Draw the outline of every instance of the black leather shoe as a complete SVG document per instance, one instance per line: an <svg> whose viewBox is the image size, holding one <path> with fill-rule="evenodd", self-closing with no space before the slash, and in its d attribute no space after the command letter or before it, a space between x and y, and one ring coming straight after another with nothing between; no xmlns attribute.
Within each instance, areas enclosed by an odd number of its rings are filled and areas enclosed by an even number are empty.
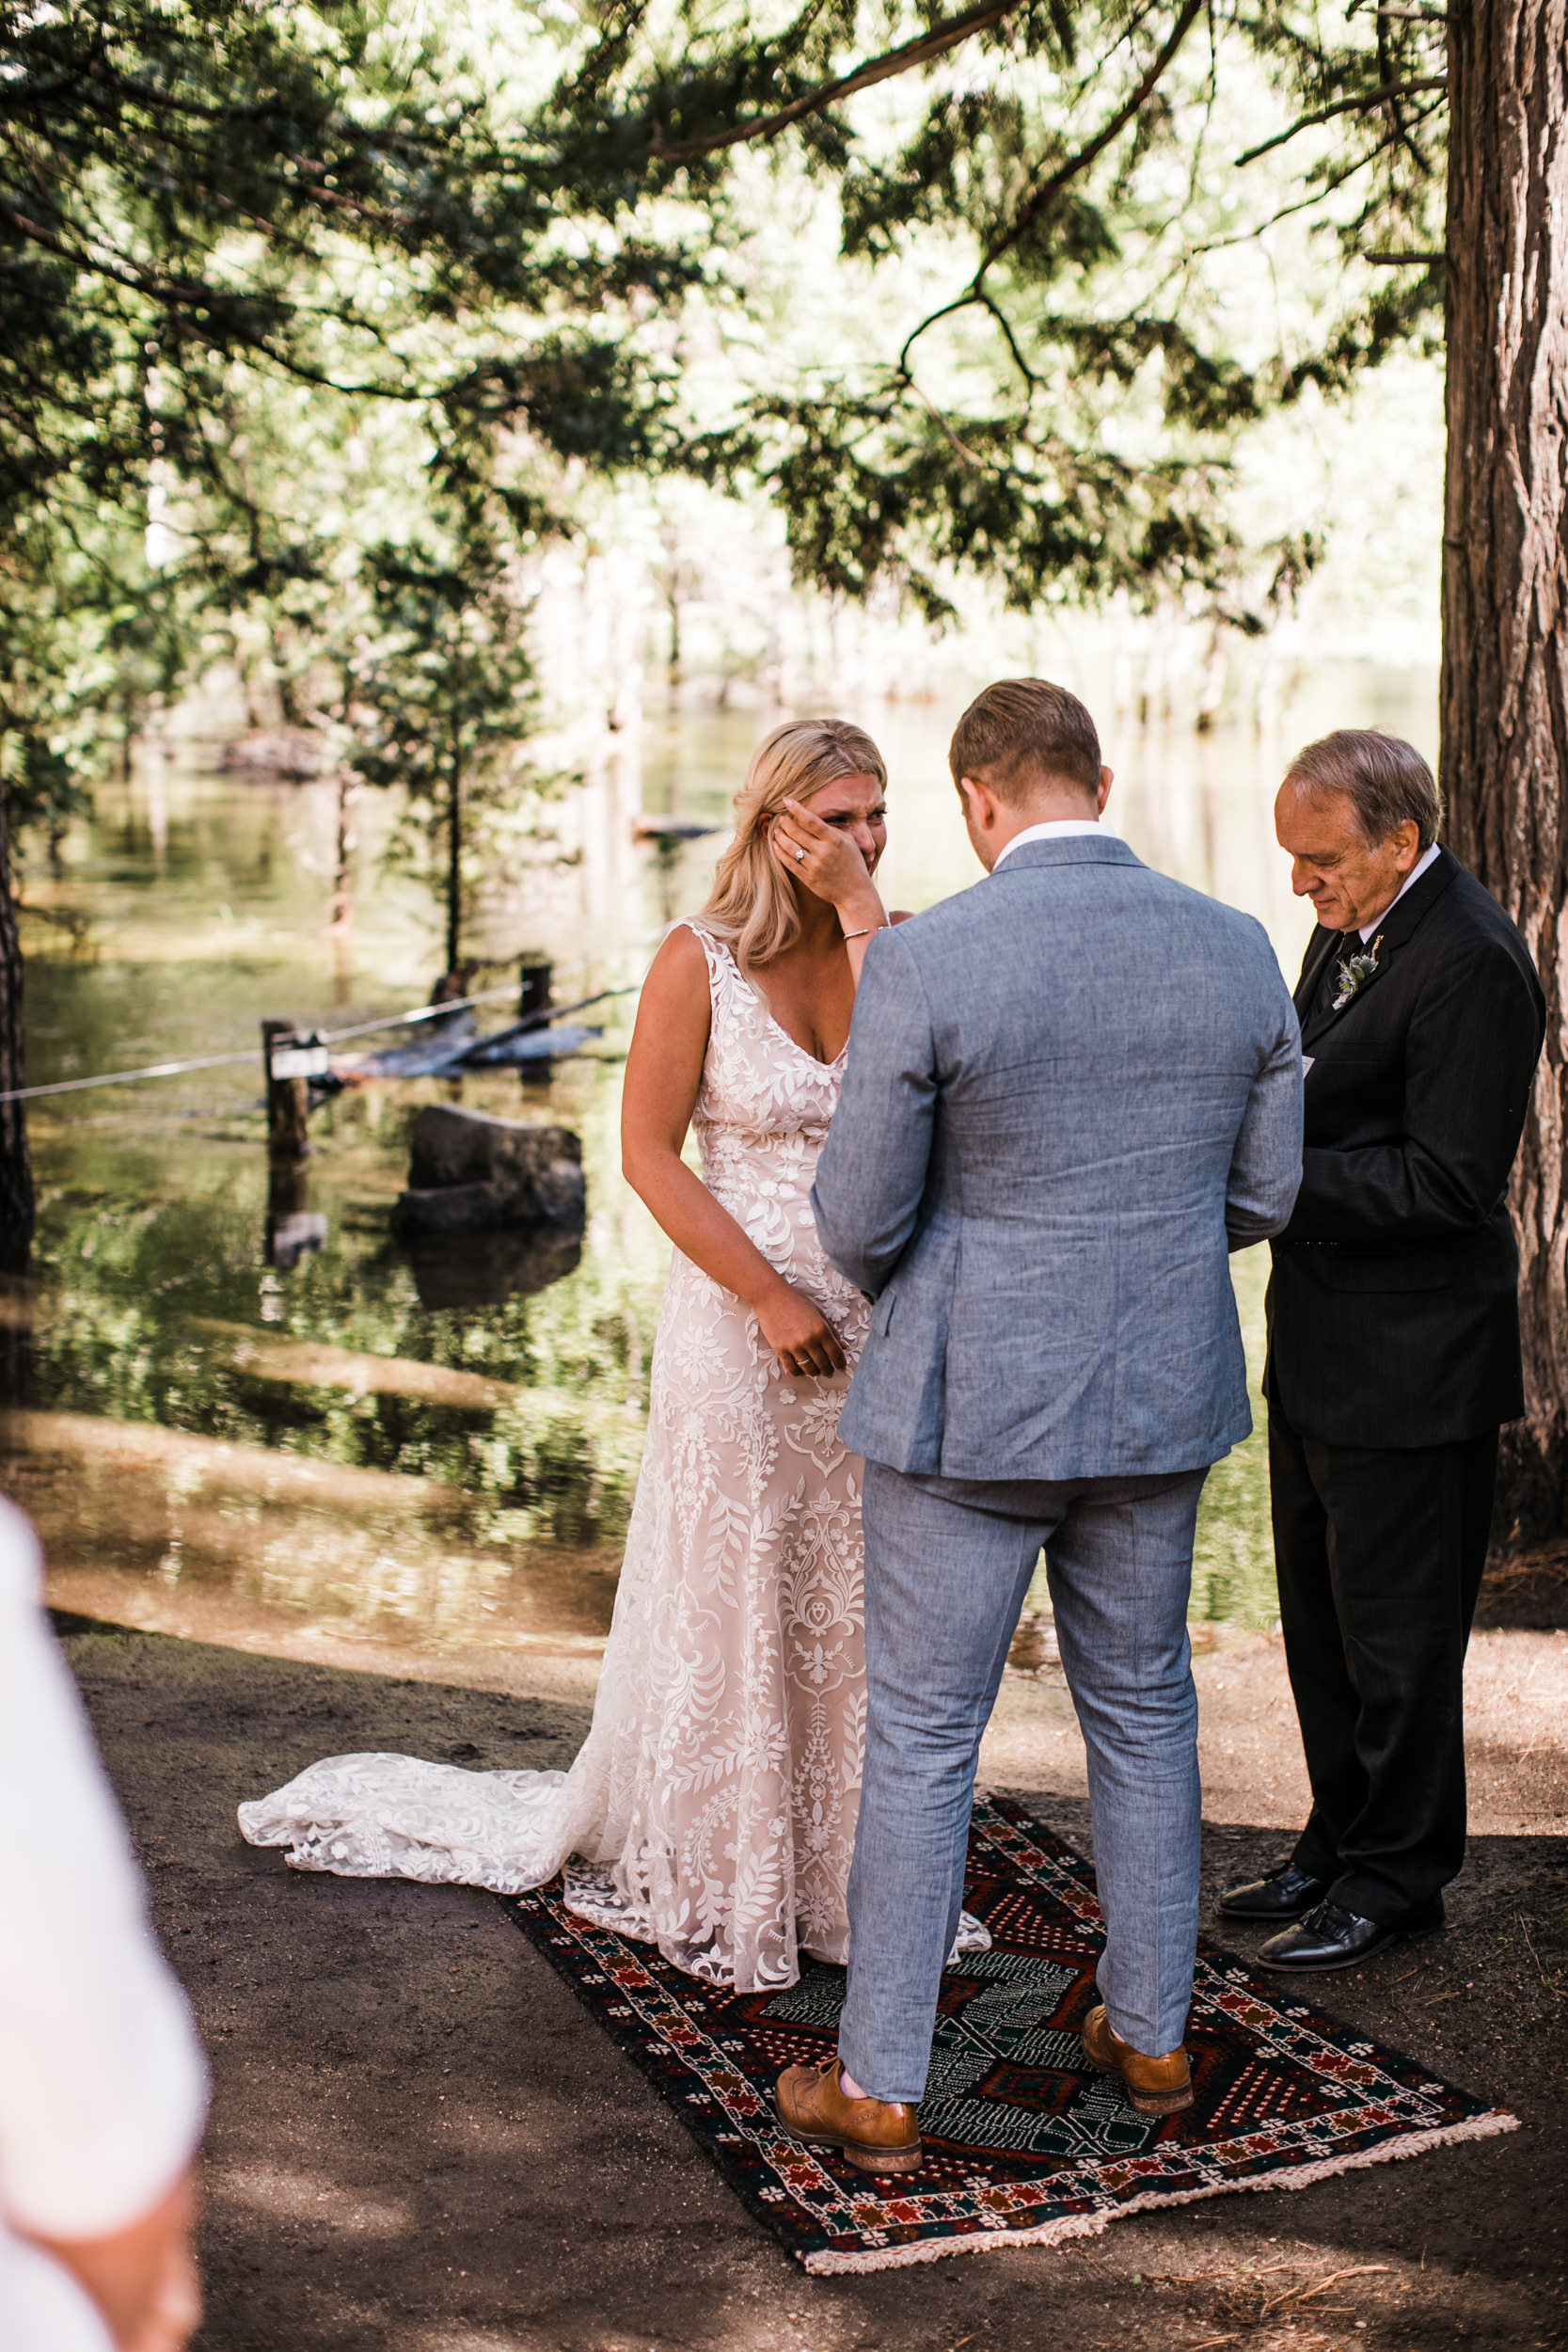
<svg viewBox="0 0 1568 2352"><path fill-rule="evenodd" d="M1278 1867L1263 1879L1227 1889L1221 1898L1217 1908L1221 1916L1275 1924L1295 1919L1316 1907L1326 1898L1331 1883L1286 1865Z"/></svg>
<svg viewBox="0 0 1568 2352"><path fill-rule="evenodd" d="M1330 1901L1323 1901L1296 1925L1265 1942L1257 1956L1259 1966L1288 1972L1322 1972L1356 1966L1397 1943L1436 1933L1446 1923L1440 1897L1433 1905L1392 1925L1369 1919Z"/></svg>

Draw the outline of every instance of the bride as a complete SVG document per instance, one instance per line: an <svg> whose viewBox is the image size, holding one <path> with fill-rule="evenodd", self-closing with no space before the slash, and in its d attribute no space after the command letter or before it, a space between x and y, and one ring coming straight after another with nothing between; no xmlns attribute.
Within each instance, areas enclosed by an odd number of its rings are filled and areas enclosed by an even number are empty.
<svg viewBox="0 0 1568 2352"><path fill-rule="evenodd" d="M625 1173L676 1247L652 1362L647 1441L590 1733L569 1772L475 1772L391 1755L331 1757L239 1813L252 1843L286 1845L296 1867L524 1890L564 1871L566 1905L594 1922L656 1945L683 1971L745 1992L794 1982L801 1950L833 1963L847 1957L846 1889L859 1800L865 1705L859 1462L839 1445L836 1423L870 1309L821 1252L807 1195L839 1092L857 981L869 937L889 921L873 879L886 842L885 764L868 735L843 721L807 720L777 727L752 755L708 904L667 937L645 980L625 1081ZM701 1178L682 1159L689 1127L702 1150ZM959 1946L990 1941L966 1915Z"/></svg>

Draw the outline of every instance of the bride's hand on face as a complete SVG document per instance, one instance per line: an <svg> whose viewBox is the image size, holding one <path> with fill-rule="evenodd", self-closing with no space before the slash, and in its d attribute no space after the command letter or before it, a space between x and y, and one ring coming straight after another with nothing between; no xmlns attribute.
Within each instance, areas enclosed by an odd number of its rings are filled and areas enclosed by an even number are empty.
<svg viewBox="0 0 1568 2352"><path fill-rule="evenodd" d="M825 1376L847 1368L847 1358L837 1335L808 1298L781 1279L777 1290L755 1309L763 1337L776 1353L786 1375Z"/></svg>
<svg viewBox="0 0 1568 2352"><path fill-rule="evenodd" d="M880 924L886 921L880 899L861 847L848 832L825 822L808 807L791 799L772 822L769 833L772 854L786 873L838 912L846 928L854 928L857 920Z"/></svg>

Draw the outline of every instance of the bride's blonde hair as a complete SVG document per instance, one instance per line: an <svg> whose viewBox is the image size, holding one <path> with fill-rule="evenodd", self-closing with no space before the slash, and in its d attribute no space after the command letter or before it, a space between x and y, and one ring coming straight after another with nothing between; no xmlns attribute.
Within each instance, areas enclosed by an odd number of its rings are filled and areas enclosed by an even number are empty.
<svg viewBox="0 0 1568 2352"><path fill-rule="evenodd" d="M831 784L847 776L868 773L885 790L886 766L872 739L860 727L838 719L791 721L774 729L755 749L734 804L736 820L735 835L719 859L712 894L697 918L712 935L729 946L743 973L769 962L787 950L801 930L797 887L779 866L768 840L770 821L782 813L786 797L805 803Z"/></svg>

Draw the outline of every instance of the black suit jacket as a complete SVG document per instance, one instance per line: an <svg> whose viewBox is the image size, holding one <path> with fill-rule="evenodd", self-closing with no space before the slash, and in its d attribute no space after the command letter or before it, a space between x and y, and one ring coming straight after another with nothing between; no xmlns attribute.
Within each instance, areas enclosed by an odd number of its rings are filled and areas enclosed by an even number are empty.
<svg viewBox="0 0 1568 2352"><path fill-rule="evenodd" d="M1505 1197L1544 1035L1544 1000L1533 964L1513 923L1447 850L1377 926L1376 972L1338 1013L1318 987L1327 961L1344 955L1339 933L1315 930L1295 993L1306 1057L1304 1178L1290 1222L1274 1242L1265 1392L1303 1436L1338 1446L1402 1448L1440 1444L1478 1435L1523 1413L1515 1246Z"/></svg>

